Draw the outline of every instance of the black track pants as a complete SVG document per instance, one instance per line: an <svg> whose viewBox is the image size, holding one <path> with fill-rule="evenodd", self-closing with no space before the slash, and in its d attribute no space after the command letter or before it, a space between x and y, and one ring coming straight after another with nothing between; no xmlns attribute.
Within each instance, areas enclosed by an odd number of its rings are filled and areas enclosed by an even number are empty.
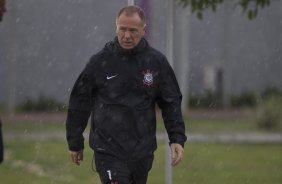
<svg viewBox="0 0 282 184"><path fill-rule="evenodd" d="M105 184L146 184L148 173L152 166L153 159L153 155L151 155L142 159L134 161L122 161L117 158L110 155L103 154L99 153L95 153L95 159L96 169L99 174L102 183Z"/></svg>

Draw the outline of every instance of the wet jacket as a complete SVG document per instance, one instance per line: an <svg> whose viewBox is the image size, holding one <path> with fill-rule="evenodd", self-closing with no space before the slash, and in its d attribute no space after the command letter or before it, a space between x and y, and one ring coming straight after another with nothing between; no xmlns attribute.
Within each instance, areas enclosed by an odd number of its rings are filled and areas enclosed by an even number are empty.
<svg viewBox="0 0 282 184"><path fill-rule="evenodd" d="M90 146L94 151L112 155L124 159L138 159L153 154L157 147L156 138L156 119L155 104L157 103L161 110L165 126L168 133L170 143L178 143L183 145L186 140L184 123L182 118L181 107L181 102L182 96L173 71L164 55L158 51L149 46L146 40L142 39L136 47L130 50L121 49L116 38L114 40L106 44L102 50L91 58L89 62L76 81L70 96L69 107L66 125L68 145L70 150L77 151L84 148L84 143L83 133L90 115L91 115L91 125L89 137L89 142Z"/></svg>

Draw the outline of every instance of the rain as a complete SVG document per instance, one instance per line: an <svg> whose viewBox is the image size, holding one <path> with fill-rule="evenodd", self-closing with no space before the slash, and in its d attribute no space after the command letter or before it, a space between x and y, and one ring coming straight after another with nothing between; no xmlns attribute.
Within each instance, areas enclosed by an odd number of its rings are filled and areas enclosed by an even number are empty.
<svg viewBox="0 0 282 184"><path fill-rule="evenodd" d="M134 3L144 8L147 17L146 38L151 46L165 55L175 72L182 94L182 108L188 140L185 145L185 155L179 166L171 168L169 155L168 138L159 107L156 106L157 128L153 125L147 128L156 132L158 144L152 169L149 173L148 184L224 183L230 184L237 183L270 183L275 184L282 183L281 169L282 165L281 153L282 133L282 51L282 2L274 0L260 8L254 17L233 1L226 0L216 5L216 12L209 8L201 10L202 14L192 11L191 3L184 7L181 0L135 0ZM130 2L125 0L109 0L105 1L91 0L54 0L50 1L36 0L6 0L6 11L0 24L0 110L4 147L4 159L0 166L0 181L4 183L26 184L31 183L100 183L98 174L92 171L93 152L88 145L89 132L91 128L89 122L84 133L85 143L85 157L83 163L78 167L70 162L66 138L65 125L70 94L75 81L92 56L101 50L107 42L113 39L116 33L116 16L119 9ZM138 119L141 123L145 118L145 114ZM122 121L122 116L118 114L115 118ZM109 135L108 142L113 142L113 138ZM116 96L115 90L109 95ZM106 67L108 61L102 61ZM146 128L146 124L138 126ZM99 108L105 108L102 103ZM124 136L125 141L130 136Z"/></svg>

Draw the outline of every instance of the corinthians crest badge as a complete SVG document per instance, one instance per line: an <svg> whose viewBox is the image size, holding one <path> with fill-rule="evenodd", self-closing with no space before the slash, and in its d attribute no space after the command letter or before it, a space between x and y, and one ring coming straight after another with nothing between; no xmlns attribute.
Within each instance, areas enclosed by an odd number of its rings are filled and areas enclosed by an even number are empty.
<svg viewBox="0 0 282 184"><path fill-rule="evenodd" d="M142 72L144 76L143 80L143 84L147 86L151 86L153 83L153 71L149 69L148 69L146 70L145 70Z"/></svg>

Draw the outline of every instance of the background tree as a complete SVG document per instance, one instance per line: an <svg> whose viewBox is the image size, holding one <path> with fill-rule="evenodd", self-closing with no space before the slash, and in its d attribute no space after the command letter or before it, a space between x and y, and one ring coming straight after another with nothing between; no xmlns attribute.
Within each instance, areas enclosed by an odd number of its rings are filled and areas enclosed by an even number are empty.
<svg viewBox="0 0 282 184"><path fill-rule="evenodd" d="M199 19L202 19L203 17L203 13L202 15L203 10L208 9L210 9L215 12L217 8L218 5L224 2L224 0L178 0L183 7L187 7L189 4L192 12L196 14ZM244 14L245 12L250 20L251 20L255 18L256 17L259 10L260 9L262 9L267 6L271 3L271 0L233 0L235 7L240 6L242 9Z"/></svg>

